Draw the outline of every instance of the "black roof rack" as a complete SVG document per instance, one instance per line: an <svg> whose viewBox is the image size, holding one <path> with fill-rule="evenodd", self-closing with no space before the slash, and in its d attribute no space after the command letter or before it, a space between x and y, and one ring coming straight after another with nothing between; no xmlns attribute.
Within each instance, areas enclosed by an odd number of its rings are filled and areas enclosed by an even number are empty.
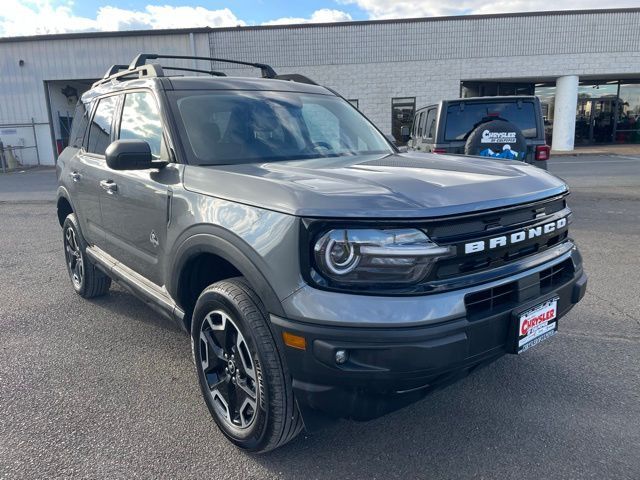
<svg viewBox="0 0 640 480"><path fill-rule="evenodd" d="M129 65L119 64L113 64L107 71L103 77L103 79L105 79L124 69L128 69Z"/></svg>
<svg viewBox="0 0 640 480"><path fill-rule="evenodd" d="M219 72L219 71L199 69L180 67L176 67L162 66L163 70L172 70L183 71L203 73L209 74L213 76L228 76L223 72Z"/></svg>
<svg viewBox="0 0 640 480"><path fill-rule="evenodd" d="M93 87L112 81L125 78L134 75L138 78L151 77L164 77L163 70L171 70L204 73L215 76L226 76L226 74L218 71L193 68L169 66L162 66L158 64L147 64L148 60L164 59L199 60L244 65L260 69L263 78L276 79L314 85L319 85L304 75L294 73L278 75L272 67L266 64L240 61L220 58L177 55L167 55L142 53L137 55L129 65L115 64L108 69L103 78L95 82L92 86Z"/></svg>
<svg viewBox="0 0 640 480"><path fill-rule="evenodd" d="M113 73L112 75L106 76L92 84L92 88L102 84L108 83L108 82L130 76L135 75L139 78L150 77L164 77L163 71L161 66L152 64L148 64L134 69L127 68L121 72L117 65L112 66L107 72L115 71L118 73Z"/></svg>
<svg viewBox="0 0 640 480"><path fill-rule="evenodd" d="M147 60L163 59L180 59L203 60L207 61L229 63L254 67L261 70L263 78L276 78L277 74L272 67L266 64L247 62L242 61L218 58L193 56L173 55L147 54L139 54L134 59L129 66L129 69L133 69L145 65Z"/></svg>
<svg viewBox="0 0 640 480"><path fill-rule="evenodd" d="M294 74L281 74L274 77L276 79L289 81L293 81L299 83L303 83L313 85L318 85L316 82L305 76L300 74L292 73Z"/></svg>

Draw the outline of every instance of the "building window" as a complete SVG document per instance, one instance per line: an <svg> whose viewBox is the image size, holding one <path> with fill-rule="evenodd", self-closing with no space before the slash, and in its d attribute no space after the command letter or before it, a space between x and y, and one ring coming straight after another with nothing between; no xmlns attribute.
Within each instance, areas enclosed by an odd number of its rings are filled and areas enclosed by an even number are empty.
<svg viewBox="0 0 640 480"><path fill-rule="evenodd" d="M415 97L401 97L397 98L392 98L392 106L391 133L398 145L404 145L409 141L411 128L415 111L415 105L416 101Z"/></svg>
<svg viewBox="0 0 640 480"><path fill-rule="evenodd" d="M609 143L615 140L623 143L632 142L632 136L627 137L619 135L616 131L616 104L618 107L617 118L620 118L622 99L619 99L618 88L618 80L592 81L580 81L577 100L575 134L575 145L581 145L599 143ZM545 134L547 143L552 144L554 111L555 103L555 83L536 83L535 94L540 99L545 127Z"/></svg>
<svg viewBox="0 0 640 480"><path fill-rule="evenodd" d="M358 99L348 99L347 101L357 109L359 108L359 103Z"/></svg>
<svg viewBox="0 0 640 480"><path fill-rule="evenodd" d="M640 143L640 84L625 83L620 85L617 118L615 143Z"/></svg>

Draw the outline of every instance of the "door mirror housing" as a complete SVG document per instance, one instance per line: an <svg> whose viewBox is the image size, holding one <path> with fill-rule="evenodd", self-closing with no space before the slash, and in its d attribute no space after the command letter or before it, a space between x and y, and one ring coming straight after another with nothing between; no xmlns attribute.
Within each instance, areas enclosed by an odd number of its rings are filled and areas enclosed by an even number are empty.
<svg viewBox="0 0 640 480"><path fill-rule="evenodd" d="M114 170L140 170L158 167L160 162L154 164L150 146L147 141L136 139L125 139L123 140L117 140L111 143L107 148L105 153L107 166Z"/></svg>

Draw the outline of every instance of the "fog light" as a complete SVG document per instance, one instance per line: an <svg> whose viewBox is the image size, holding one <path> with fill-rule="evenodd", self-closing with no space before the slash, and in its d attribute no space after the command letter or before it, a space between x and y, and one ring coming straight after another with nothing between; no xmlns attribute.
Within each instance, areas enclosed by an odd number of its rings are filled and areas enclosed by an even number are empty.
<svg viewBox="0 0 640 480"><path fill-rule="evenodd" d="M335 360L336 364L341 365L347 362L348 358L348 352L345 350L337 350L335 354Z"/></svg>

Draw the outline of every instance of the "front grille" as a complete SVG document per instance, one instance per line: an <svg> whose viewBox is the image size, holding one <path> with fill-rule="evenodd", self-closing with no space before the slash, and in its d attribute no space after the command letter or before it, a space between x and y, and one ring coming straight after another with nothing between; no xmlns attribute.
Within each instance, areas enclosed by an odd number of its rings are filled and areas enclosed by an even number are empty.
<svg viewBox="0 0 640 480"><path fill-rule="evenodd" d="M519 283L515 281L500 286L489 288L469 294L465 295L465 304L468 318L472 320L479 317L493 314L508 310L515 307L518 303ZM536 296L544 295L563 285L572 278L575 272L572 260L569 259L539 272L538 277L539 292ZM532 285L528 282L524 282L525 288L531 292Z"/></svg>
<svg viewBox="0 0 640 480"><path fill-rule="evenodd" d="M425 282L447 281L463 276L496 268L529 256L538 254L568 239L568 232L566 227L559 230L514 243L510 242L506 245L493 248L486 246L484 250L476 253L465 253L466 243L483 241L488 245L489 239L504 236L508 238L513 233L526 231L566 216L571 214L564 197L551 199L523 206L507 208L501 211L487 212L464 217L432 222L425 229L430 238L440 245L453 245L457 248L455 256L438 260Z"/></svg>
<svg viewBox="0 0 640 480"><path fill-rule="evenodd" d="M452 240L450 237L467 236L465 235L476 236L479 234L485 234L489 228L497 228L501 227L506 228L526 223L535 220L537 215L544 209L544 215L550 216L566 208L566 202L564 198L560 198L536 203L530 205L470 216L469 218L458 219L440 222L435 222L429 226L428 230L430 238L442 241Z"/></svg>

